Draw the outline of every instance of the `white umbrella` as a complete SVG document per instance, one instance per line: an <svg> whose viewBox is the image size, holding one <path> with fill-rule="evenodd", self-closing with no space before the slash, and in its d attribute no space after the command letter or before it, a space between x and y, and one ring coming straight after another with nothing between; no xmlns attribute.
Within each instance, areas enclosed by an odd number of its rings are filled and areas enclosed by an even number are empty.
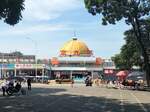
<svg viewBox="0 0 150 112"><path fill-rule="evenodd" d="M134 72L130 72L132 73L128 74L128 77L135 76L144 76L144 72L136 71Z"/></svg>

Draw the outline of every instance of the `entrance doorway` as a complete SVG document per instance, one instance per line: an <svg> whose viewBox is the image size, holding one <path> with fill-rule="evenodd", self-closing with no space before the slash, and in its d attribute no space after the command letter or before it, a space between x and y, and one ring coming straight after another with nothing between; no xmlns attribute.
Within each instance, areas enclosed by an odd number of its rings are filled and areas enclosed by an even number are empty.
<svg viewBox="0 0 150 112"><path fill-rule="evenodd" d="M83 71L75 71L71 73L73 74L72 75L74 82L79 83L84 83L85 81L86 76L90 74L89 72Z"/></svg>

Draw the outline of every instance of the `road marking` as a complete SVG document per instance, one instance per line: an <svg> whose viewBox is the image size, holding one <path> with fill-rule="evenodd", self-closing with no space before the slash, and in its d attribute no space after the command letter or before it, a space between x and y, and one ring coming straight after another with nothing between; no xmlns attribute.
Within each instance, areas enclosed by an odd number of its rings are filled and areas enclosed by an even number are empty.
<svg viewBox="0 0 150 112"><path fill-rule="evenodd" d="M108 103L108 98L112 96L112 93L110 92L108 93L107 93L104 104L101 108L102 108L102 112L105 112L106 107Z"/></svg>
<svg viewBox="0 0 150 112"><path fill-rule="evenodd" d="M148 111L141 102L136 96L135 94L134 96L134 94L130 92L131 95L135 98L139 105L142 109L144 112L148 112Z"/></svg>
<svg viewBox="0 0 150 112"><path fill-rule="evenodd" d="M120 104L121 108L121 112L125 112L124 104L123 99L123 95L121 94L123 94L120 89L120 99L121 97L120 102L121 100Z"/></svg>

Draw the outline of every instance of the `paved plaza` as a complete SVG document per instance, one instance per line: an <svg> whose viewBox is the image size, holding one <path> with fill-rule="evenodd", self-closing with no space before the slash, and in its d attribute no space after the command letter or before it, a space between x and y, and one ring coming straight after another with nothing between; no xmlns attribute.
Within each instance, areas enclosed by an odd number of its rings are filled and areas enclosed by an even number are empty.
<svg viewBox="0 0 150 112"><path fill-rule="evenodd" d="M150 112L150 92L142 91L125 90L115 89L110 89L103 87L86 87L83 85L74 85L74 87L69 86L65 85L61 85L57 86L58 85L49 86L51 85L38 84L34 84L32 90L27 93L27 95L12 96L8 97L9 96L3 97L0 92L0 112Z"/></svg>

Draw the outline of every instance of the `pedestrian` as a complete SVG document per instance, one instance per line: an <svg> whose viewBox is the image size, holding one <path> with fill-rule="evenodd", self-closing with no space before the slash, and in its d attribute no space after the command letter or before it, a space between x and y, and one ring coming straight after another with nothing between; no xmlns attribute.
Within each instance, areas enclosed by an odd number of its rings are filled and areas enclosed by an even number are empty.
<svg viewBox="0 0 150 112"><path fill-rule="evenodd" d="M85 80L86 87L87 86L89 86L89 76L87 76Z"/></svg>
<svg viewBox="0 0 150 112"><path fill-rule="evenodd" d="M29 77L27 80L28 90L31 90L31 79Z"/></svg>
<svg viewBox="0 0 150 112"><path fill-rule="evenodd" d="M74 80L72 76L71 82L71 86L73 89L74 81Z"/></svg>
<svg viewBox="0 0 150 112"><path fill-rule="evenodd" d="M3 92L3 96L5 96L6 91L7 87L7 82L8 81L4 80L1 85L2 91Z"/></svg>
<svg viewBox="0 0 150 112"><path fill-rule="evenodd" d="M96 86L99 86L100 82L99 78L97 77L95 81Z"/></svg>

